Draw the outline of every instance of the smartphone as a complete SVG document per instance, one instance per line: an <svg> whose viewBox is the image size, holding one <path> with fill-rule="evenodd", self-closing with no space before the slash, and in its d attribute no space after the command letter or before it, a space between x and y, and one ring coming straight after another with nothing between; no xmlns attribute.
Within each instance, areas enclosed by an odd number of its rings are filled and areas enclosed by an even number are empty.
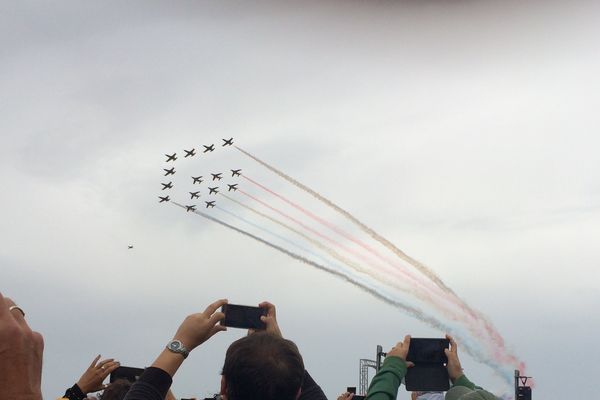
<svg viewBox="0 0 600 400"><path fill-rule="evenodd" d="M261 320L261 316L266 316L267 312L267 308L229 304L222 305L221 311L225 314L225 318L219 323L224 326L238 328L263 330L267 327Z"/></svg>
<svg viewBox="0 0 600 400"><path fill-rule="evenodd" d="M110 375L109 382L111 383L119 379L125 379L133 383L136 382L144 371L144 369L140 368L128 367L120 366L113 371Z"/></svg>
<svg viewBox="0 0 600 400"><path fill-rule="evenodd" d="M409 349L406 360L411 361L417 365L422 363L435 364L444 364L448 362L444 349L449 348L449 340L440 338L411 338Z"/></svg>

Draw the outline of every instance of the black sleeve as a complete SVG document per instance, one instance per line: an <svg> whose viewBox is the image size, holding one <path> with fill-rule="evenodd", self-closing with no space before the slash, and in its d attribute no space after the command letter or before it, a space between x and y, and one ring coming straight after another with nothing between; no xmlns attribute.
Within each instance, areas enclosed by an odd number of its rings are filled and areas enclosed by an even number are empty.
<svg viewBox="0 0 600 400"><path fill-rule="evenodd" d="M87 397L85 393L84 394L76 383L72 387L66 390L64 397L70 400L82 400L86 398Z"/></svg>
<svg viewBox="0 0 600 400"><path fill-rule="evenodd" d="M298 400L327 400L326 396L320 387L313 379L305 369L302 387L301 388L301 392L300 396Z"/></svg>
<svg viewBox="0 0 600 400"><path fill-rule="evenodd" d="M132 385L124 400L164 400L172 381L172 377L166 372L159 368L148 367L140 377L138 381Z"/></svg>

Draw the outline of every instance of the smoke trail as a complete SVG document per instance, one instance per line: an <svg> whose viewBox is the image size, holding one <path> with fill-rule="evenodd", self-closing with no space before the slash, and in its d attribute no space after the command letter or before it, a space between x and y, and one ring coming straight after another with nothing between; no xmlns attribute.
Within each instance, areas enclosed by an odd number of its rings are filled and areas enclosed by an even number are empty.
<svg viewBox="0 0 600 400"><path fill-rule="evenodd" d="M399 257L410 264L433 281L439 287L464 305L473 319L482 321L491 340L498 346L505 350L505 344L503 339L493 324L481 313L473 309L437 276L434 271L406 254L389 241L345 210L325 197L276 168L237 146L233 146L239 151L298 188L308 193L320 201L339 213L357 226L364 232L383 245ZM506 354L502 357L505 362L512 360L518 360L514 356ZM511 365L516 365L513 361ZM522 363L517 361L518 365Z"/></svg>
<svg viewBox="0 0 600 400"><path fill-rule="evenodd" d="M436 318L428 315L418 308L405 304L389 295L382 294L382 292L368 286L349 275L315 262L244 230L236 227L200 211L194 210L193 213L237 232L247 237L251 238L288 256L296 260L343 279L353 285L390 305L394 306L404 311L411 316L443 332L447 332L454 335L460 342L465 351L478 361L486 364L492 368L509 383L512 381L512 373L485 356L469 343L469 342L460 332ZM187 207L172 200L172 204L184 209Z"/></svg>
<svg viewBox="0 0 600 400"><path fill-rule="evenodd" d="M314 246L324 251L332 257L358 272L369 274L369 271L357 263L343 256L331 247L327 246L287 224L257 210L247 205L232 198L225 194L219 193L219 194L227 199L272 222L279 225L288 230L300 236L309 242ZM382 283L390 285L401 291L410 293L436 307L441 309L441 311L452 312L441 304L437 303L427 294L421 293L415 290L410 286L406 287L396 284L395 280L391 280L387 277L377 274L376 279Z"/></svg>
<svg viewBox="0 0 600 400"><path fill-rule="evenodd" d="M359 227L359 228L393 252L402 259L408 262L436 283L439 287L448 292L456 295L432 270L404 253L393 244L348 212L310 188L291 177L274 167L237 146L233 146L245 155L262 165L269 170L304 191L310 194L342 215Z"/></svg>

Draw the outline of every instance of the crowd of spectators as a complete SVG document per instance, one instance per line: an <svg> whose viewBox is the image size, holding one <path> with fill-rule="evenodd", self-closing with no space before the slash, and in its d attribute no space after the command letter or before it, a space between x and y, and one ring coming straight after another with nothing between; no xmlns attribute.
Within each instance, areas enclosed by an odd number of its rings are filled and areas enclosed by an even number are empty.
<svg viewBox="0 0 600 400"><path fill-rule="evenodd" d="M267 329L259 331L249 331L248 335L232 343L226 352L221 377L219 398L229 400L325 400L326 396L305 367L300 351L292 341L284 338L277 322L275 305L264 301L259 306L266 309L266 315L261 317ZM204 311L187 316L177 329L171 341L156 357L150 367L146 368L137 381L117 380L109 384L104 383L110 374L120 366L118 361L96 357L75 384L67 389L62 399L73 400L93 399L90 394L103 391L94 398L101 400L177 400L169 389L176 374L190 352L227 328L218 323L225 317L219 308L228 302L223 299L210 304ZM42 400L41 387L42 359L44 345L42 335L30 328L25 318L25 312L10 299L0 295L0 400ZM367 400L392 400L397 398L400 385L412 363L406 361L411 337L407 336L388 352L382 366L372 380L366 395ZM458 357L458 346L452 337L448 336L450 348L446 350L448 375L453 385L447 392L412 392L409 397L413 400L493 400L495 396L472 383L465 375ZM345 392L337 400L351 400L355 394Z"/></svg>

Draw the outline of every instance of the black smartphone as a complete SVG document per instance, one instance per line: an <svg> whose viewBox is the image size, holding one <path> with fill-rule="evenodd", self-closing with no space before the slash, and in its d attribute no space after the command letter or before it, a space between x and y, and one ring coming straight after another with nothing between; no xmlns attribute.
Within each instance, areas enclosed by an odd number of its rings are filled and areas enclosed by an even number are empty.
<svg viewBox="0 0 600 400"><path fill-rule="evenodd" d="M222 305L221 311L225 314L225 318L219 323L224 326L238 328L263 330L267 327L261 319L261 316L266 316L267 312L267 308L229 304Z"/></svg>
<svg viewBox="0 0 600 400"><path fill-rule="evenodd" d="M408 369L405 378L406 391L447 391L449 388L449 378L447 369L445 365L448 361L444 350L449 348L449 340L444 338L411 338L409 350L407 356L407 361L413 362L414 366Z"/></svg>
<svg viewBox="0 0 600 400"><path fill-rule="evenodd" d="M347 387L347 390L345 390L349 393L356 394L356 387Z"/></svg>
<svg viewBox="0 0 600 400"><path fill-rule="evenodd" d="M111 383L119 379L125 379L133 383L136 382L144 371L144 368L127 367L121 366L116 369L110 374L109 382Z"/></svg>
<svg viewBox="0 0 600 400"><path fill-rule="evenodd" d="M411 361L416 364L425 363L444 364L448 362L444 349L449 348L449 340L440 338L411 338L409 349L407 356L407 361Z"/></svg>

